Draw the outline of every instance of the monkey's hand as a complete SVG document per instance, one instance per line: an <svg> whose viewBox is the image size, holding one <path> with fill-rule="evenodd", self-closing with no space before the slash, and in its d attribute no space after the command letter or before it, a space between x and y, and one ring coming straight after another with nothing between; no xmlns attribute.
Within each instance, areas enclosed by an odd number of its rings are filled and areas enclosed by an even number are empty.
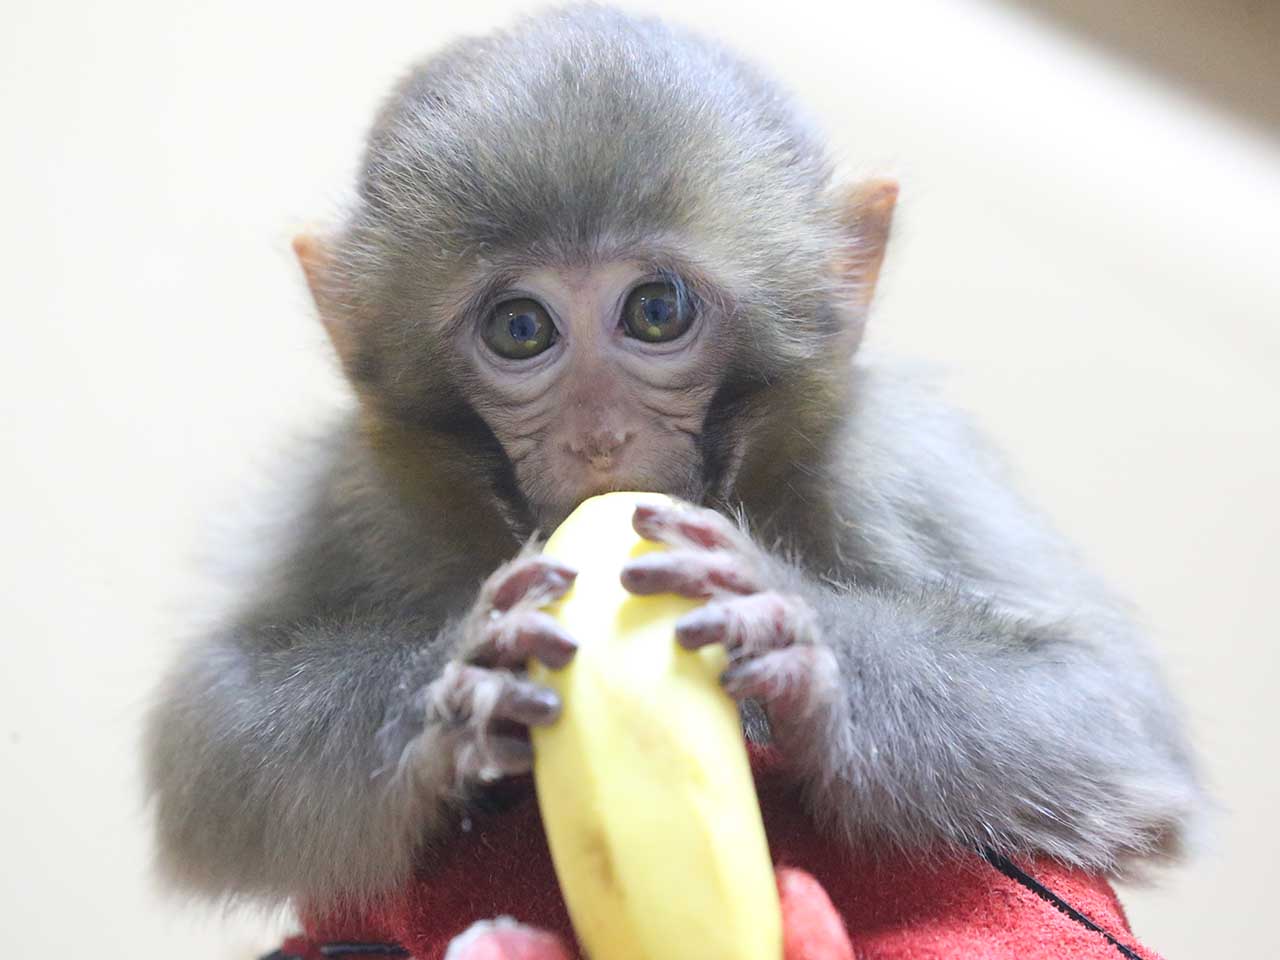
<svg viewBox="0 0 1280 960"><path fill-rule="evenodd" d="M444 960L570 960L572 955L558 936L549 932L521 924L507 916L494 920L475 923L462 934L452 940L447 949Z"/></svg>
<svg viewBox="0 0 1280 960"><path fill-rule="evenodd" d="M670 550L647 554L631 561L621 572L622 584L634 594L671 593L710 601L677 621L677 641L688 650L722 642L730 656L730 665L721 680L734 699L755 701L766 707L774 739L782 741L808 732L816 716L837 699L838 665L833 652L822 642L817 618L809 603L792 588L786 567L760 547L732 521L710 509L684 504L665 506L645 504L636 507L632 526L643 538L667 545Z"/></svg>
<svg viewBox="0 0 1280 960"><path fill-rule="evenodd" d="M447 778L456 786L477 781L485 782L530 771L532 759L527 727L554 721L560 712L560 701L554 691L530 681L522 674L531 657L553 668L564 667L576 652L576 643L561 626L539 607L562 596L572 584L577 572L559 562L540 555L523 555L495 570L482 587L473 608L461 622L457 651L438 676L417 692L409 721L409 737L397 737L393 728L405 725L402 719L383 731L409 746L401 757L419 756L420 773L431 779Z"/></svg>

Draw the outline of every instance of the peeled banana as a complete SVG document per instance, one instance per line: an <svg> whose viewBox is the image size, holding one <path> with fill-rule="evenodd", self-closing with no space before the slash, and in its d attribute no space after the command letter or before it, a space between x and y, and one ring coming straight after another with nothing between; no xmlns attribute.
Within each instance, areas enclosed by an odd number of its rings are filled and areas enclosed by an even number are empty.
<svg viewBox="0 0 1280 960"><path fill-rule="evenodd" d="M674 642L674 622L698 602L672 596L633 597L619 584L619 570L628 559L662 547L639 538L630 525L636 502L662 500L654 494L612 493L587 500L555 531L544 551L579 570L574 589L549 610L580 644L569 666L557 671L531 662L530 676L558 691L564 708L556 723L532 729L535 787L555 867L577 936L592 960L781 960L782 942L780 911L772 867L736 706L718 683L728 659L719 645L689 653Z"/></svg>

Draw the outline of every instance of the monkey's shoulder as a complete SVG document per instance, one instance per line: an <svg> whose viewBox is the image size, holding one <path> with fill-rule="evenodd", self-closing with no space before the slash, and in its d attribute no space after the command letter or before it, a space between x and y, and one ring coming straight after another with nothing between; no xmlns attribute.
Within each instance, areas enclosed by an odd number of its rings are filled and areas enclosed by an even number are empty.
<svg viewBox="0 0 1280 960"><path fill-rule="evenodd" d="M938 373L923 364L870 353L854 363L853 398L832 476L836 508L866 563L910 581L956 580L1000 592L1044 593L1054 581L1086 585L1094 582L1071 546L1029 496L1004 455L973 419L945 396Z"/></svg>

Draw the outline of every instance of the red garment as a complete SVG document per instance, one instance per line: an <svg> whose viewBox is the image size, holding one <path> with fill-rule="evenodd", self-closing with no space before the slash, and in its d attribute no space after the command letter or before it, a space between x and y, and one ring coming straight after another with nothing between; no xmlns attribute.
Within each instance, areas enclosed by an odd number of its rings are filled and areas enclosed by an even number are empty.
<svg viewBox="0 0 1280 960"><path fill-rule="evenodd" d="M854 863L847 851L820 835L802 810L795 786L768 760L756 765L759 798L775 863L802 868L778 870L785 931L785 960L1109 960L1160 960L1134 941L1120 906L1107 880L1048 861L1014 863L994 855L954 852L926 860L899 857ZM504 915L563 936L563 944L574 944L568 916L560 895L532 791L521 783L515 804L501 813L478 815L457 839L435 854L431 870L382 906L359 913L322 914L302 909L306 936L292 939L275 956L322 960L322 944L402 944L416 960L441 960L450 941L476 922ZM528 944L516 936L503 947L498 937L468 955L468 960L567 960L566 952L552 937ZM353 960L396 954L342 952Z"/></svg>

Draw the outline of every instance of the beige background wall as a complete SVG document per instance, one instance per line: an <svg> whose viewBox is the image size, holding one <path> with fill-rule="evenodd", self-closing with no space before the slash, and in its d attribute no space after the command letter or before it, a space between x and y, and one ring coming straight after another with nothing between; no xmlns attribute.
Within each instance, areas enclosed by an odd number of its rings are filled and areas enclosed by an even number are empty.
<svg viewBox="0 0 1280 960"><path fill-rule="evenodd" d="M1276 86L1247 82L1276 62L1275 17L1238 29L1257 5L1148 3L1146 27L1108 23L1103 4L1080 8L1069 31L1051 14L997 0L916 0L763 6L686 0L651 6L717 33L762 59L813 103L851 169L901 177L902 210L874 324L874 344L916 354L949 370L948 389L1001 439L1036 494L1103 569L1133 597L1162 644L1173 681L1184 696L1222 812L1217 841L1198 863L1126 896L1137 931L1173 958L1270 953L1280 846L1274 829L1280 563L1280 150ZM505 21L520 4L406 2L65 5L7 0L0 8L0 325L0 500L5 510L0 566L0 922L7 956L94 956L216 958L247 956L271 943L259 917L222 915L165 901L151 885L134 749L140 708L188 618L202 529L255 483L278 442L344 400L286 247L292 230L341 202L360 136L379 95L408 60L457 34ZM1199 44L1196 23L1224 26Z"/></svg>

